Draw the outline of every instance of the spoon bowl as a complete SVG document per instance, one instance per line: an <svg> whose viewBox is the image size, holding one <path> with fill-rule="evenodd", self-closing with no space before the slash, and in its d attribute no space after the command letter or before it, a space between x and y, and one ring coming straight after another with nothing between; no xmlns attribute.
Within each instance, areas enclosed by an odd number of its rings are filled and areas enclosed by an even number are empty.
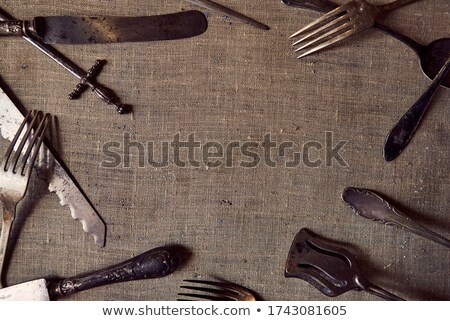
<svg viewBox="0 0 450 321"><path fill-rule="evenodd" d="M442 67L450 57L450 38L442 38L436 40L432 42L426 46L422 46L421 52L419 54L421 67L426 76L431 80L435 79L436 76L439 72ZM447 75L442 82L441 85L445 87L450 88L450 74Z"/></svg>
<svg viewBox="0 0 450 321"><path fill-rule="evenodd" d="M374 27L386 33L401 41L415 51L419 58L421 68L426 77L431 80L435 79L436 76L444 65L448 58L450 58L450 38L443 38L435 40L427 45L423 45L408 37L380 23L376 22ZM283 3L290 6L322 12L326 12L338 7L338 4L329 0L282 0ZM450 88L450 75L449 73L441 83L442 87Z"/></svg>

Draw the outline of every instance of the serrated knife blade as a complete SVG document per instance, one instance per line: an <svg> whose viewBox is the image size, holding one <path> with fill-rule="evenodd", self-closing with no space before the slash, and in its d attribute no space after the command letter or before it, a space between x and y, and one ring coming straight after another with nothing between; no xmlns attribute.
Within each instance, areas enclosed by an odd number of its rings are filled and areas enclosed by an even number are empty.
<svg viewBox="0 0 450 321"><path fill-rule="evenodd" d="M50 174L47 178L49 191L56 193L60 200L60 204L64 206L67 205L70 209L72 218L81 222L83 230L93 236L95 243L99 246L103 247L105 243L106 226L88 199L73 178L68 169L66 169L62 162L57 159L49 149L47 153L48 158L47 162L52 165ZM24 117L17 107L0 86L0 133L2 137L10 141L14 138L14 134L17 130L22 122ZM38 175L40 174L39 164L36 168Z"/></svg>

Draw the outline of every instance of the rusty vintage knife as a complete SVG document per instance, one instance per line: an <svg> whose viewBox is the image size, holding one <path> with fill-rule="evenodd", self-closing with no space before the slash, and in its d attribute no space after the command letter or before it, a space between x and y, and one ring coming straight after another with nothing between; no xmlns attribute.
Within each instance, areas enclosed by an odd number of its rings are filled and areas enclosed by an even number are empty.
<svg viewBox="0 0 450 321"><path fill-rule="evenodd" d="M30 21L12 20L0 22L0 36L33 36L48 44L80 44L153 41L182 39L199 35L205 32L207 28L207 20L204 14L198 11L192 10L170 14L135 17L118 17L110 16L96 17L58 16L36 17Z"/></svg>
<svg viewBox="0 0 450 321"><path fill-rule="evenodd" d="M105 224L73 178L69 172L57 158L49 151L47 163L52 165L51 174L44 177L48 182L48 189L58 195L61 205L68 205L70 209L73 219L78 220L82 223L84 231L92 235L96 244L103 247L105 243L105 239L106 229ZM0 133L2 137L10 141L14 138L14 133L19 127L24 117L5 92L0 87ZM36 167L37 173L42 175L42 168Z"/></svg>
<svg viewBox="0 0 450 321"><path fill-rule="evenodd" d="M178 268L179 262L178 254L172 249L163 247L151 250L118 264L96 271L69 278L52 280L47 280L43 278L11 286L0 290L0 301L45 301L56 300L59 298L96 287L108 285L120 282L159 278L167 276L171 274Z"/></svg>

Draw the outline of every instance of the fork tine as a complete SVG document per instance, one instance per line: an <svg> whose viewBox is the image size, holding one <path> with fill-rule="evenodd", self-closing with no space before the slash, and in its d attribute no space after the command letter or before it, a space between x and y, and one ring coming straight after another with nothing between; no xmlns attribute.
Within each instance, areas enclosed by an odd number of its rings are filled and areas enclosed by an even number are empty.
<svg viewBox="0 0 450 321"><path fill-rule="evenodd" d="M14 174L20 170L20 175L25 175L25 169L27 164L29 164L28 171L29 173L38 155L39 148L43 141L45 134L50 122L50 115L46 113L42 120L37 125L38 128L32 132L43 112L33 110L27 113L14 138L9 146L5 156L3 165L5 170L10 169ZM29 141L25 152L19 165L19 160L25 145ZM9 161L16 145L20 138L20 140L10 163ZM35 149L29 161L28 160L33 149ZM23 133L26 124L28 124L26 131Z"/></svg>
<svg viewBox="0 0 450 321"><path fill-rule="evenodd" d="M27 171L27 175L31 170L39 152L42 143L45 137L46 131L50 123L50 116L47 112L43 118L40 122L35 132L31 142L29 144L24 156L22 160L21 169L21 174L25 176L25 168L27 164L27 161L32 151L33 153L29 161L29 165ZM43 113L40 112L35 115L36 119ZM34 151L33 150L34 147Z"/></svg>
<svg viewBox="0 0 450 321"><path fill-rule="evenodd" d="M332 33L336 34L332 39L326 40L328 38L332 35L328 34L325 34L318 38L313 41L311 41L306 44L295 50L297 52L303 49L307 48L313 44L315 44L315 46L306 51L297 57L299 59L313 53L325 48L343 40L349 37L353 34L355 29L347 29L353 25L351 24L345 24L338 28ZM327 41L320 42L321 40L325 40ZM343 33L337 33L341 31Z"/></svg>
<svg viewBox="0 0 450 321"><path fill-rule="evenodd" d="M199 286L188 285L186 286L180 286L180 288L195 291L202 292L204 293L178 293L178 295L183 296L208 300L223 301L256 301L257 297L255 293L239 285L229 282L212 281L200 280L184 280L185 282L189 282L201 285Z"/></svg>
<svg viewBox="0 0 450 321"><path fill-rule="evenodd" d="M2 162L2 166L4 171L7 171L7 166L12 154L14 150L14 146L16 145L19 138L25 126L28 122L30 117L31 117L31 112L28 112L25 117L18 130L17 130L15 135L13 139L8 147L7 151L6 151ZM18 154L15 154L14 161L12 162L16 163L18 159Z"/></svg>
<svg viewBox="0 0 450 321"><path fill-rule="evenodd" d="M216 296L203 294L191 293L178 293L178 295L187 297L200 299L214 301L234 301L234 300L227 298L223 298Z"/></svg>
<svg viewBox="0 0 450 321"><path fill-rule="evenodd" d="M349 30L345 32L338 37L331 39L330 40L307 51L298 56L298 59L302 58L308 55L323 49L334 44L343 40L347 38L352 35L351 30Z"/></svg>
<svg viewBox="0 0 450 321"><path fill-rule="evenodd" d="M346 20L351 21L347 18L350 16L346 15L343 15L334 20L333 20L326 24L320 27L302 35L302 37L294 43L291 45L294 46L310 38L320 34L321 32L326 31L326 33L330 34L337 30L342 23ZM310 30L308 30L303 31L306 32ZM330 29L333 28L335 29Z"/></svg>
<svg viewBox="0 0 450 321"><path fill-rule="evenodd" d="M347 13L347 7L349 6L343 5L323 15L319 18L310 23L290 36L290 38L293 38L304 32L309 29L321 24L326 21L329 20L334 17L337 16L339 17L342 13Z"/></svg>
<svg viewBox="0 0 450 321"><path fill-rule="evenodd" d="M200 291L207 293L215 294L217 296L213 296L219 299L224 298L226 298L230 300L236 300L236 298L239 294L228 289L222 288L224 289L219 289L203 287L191 286L180 286L180 288L187 289L187 290Z"/></svg>

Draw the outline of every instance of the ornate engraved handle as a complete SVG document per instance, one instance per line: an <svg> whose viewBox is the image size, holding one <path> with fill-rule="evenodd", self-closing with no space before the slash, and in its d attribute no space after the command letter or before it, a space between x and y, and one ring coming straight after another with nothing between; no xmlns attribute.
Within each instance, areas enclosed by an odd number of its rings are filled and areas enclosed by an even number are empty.
<svg viewBox="0 0 450 321"><path fill-rule="evenodd" d="M133 258L113 266L104 269L65 279L56 281L50 281L48 287L50 298L54 300L61 297L96 287L120 282L164 277L174 272L178 266L179 262L179 257L175 252L169 249L161 248L156 248Z"/></svg>
<svg viewBox="0 0 450 321"><path fill-rule="evenodd" d="M0 22L0 36L25 36L26 34L26 28L25 23L24 21L16 20L13 20L9 21L4 21Z"/></svg>
<svg viewBox="0 0 450 321"><path fill-rule="evenodd" d="M115 106L118 113L123 114L131 112L131 106L122 104L118 98L113 92L113 91L98 83L92 79L87 77L87 73L70 60L63 55L61 53L51 46L46 44L33 32L34 28L29 28L27 21L22 28L22 34L17 34L22 36L26 40L58 64L64 68L80 80L83 84L87 86L102 100L108 104ZM18 21L14 18L5 12L0 7L0 23L8 23L12 21ZM12 35L9 32L8 35Z"/></svg>
<svg viewBox="0 0 450 321"><path fill-rule="evenodd" d="M401 212L379 195L370 190L357 188L346 188L342 195L343 200L355 211L355 213L361 216L381 223L394 225L411 231L416 234L429 239L450 248L450 240L413 221L412 219L405 214Z"/></svg>

